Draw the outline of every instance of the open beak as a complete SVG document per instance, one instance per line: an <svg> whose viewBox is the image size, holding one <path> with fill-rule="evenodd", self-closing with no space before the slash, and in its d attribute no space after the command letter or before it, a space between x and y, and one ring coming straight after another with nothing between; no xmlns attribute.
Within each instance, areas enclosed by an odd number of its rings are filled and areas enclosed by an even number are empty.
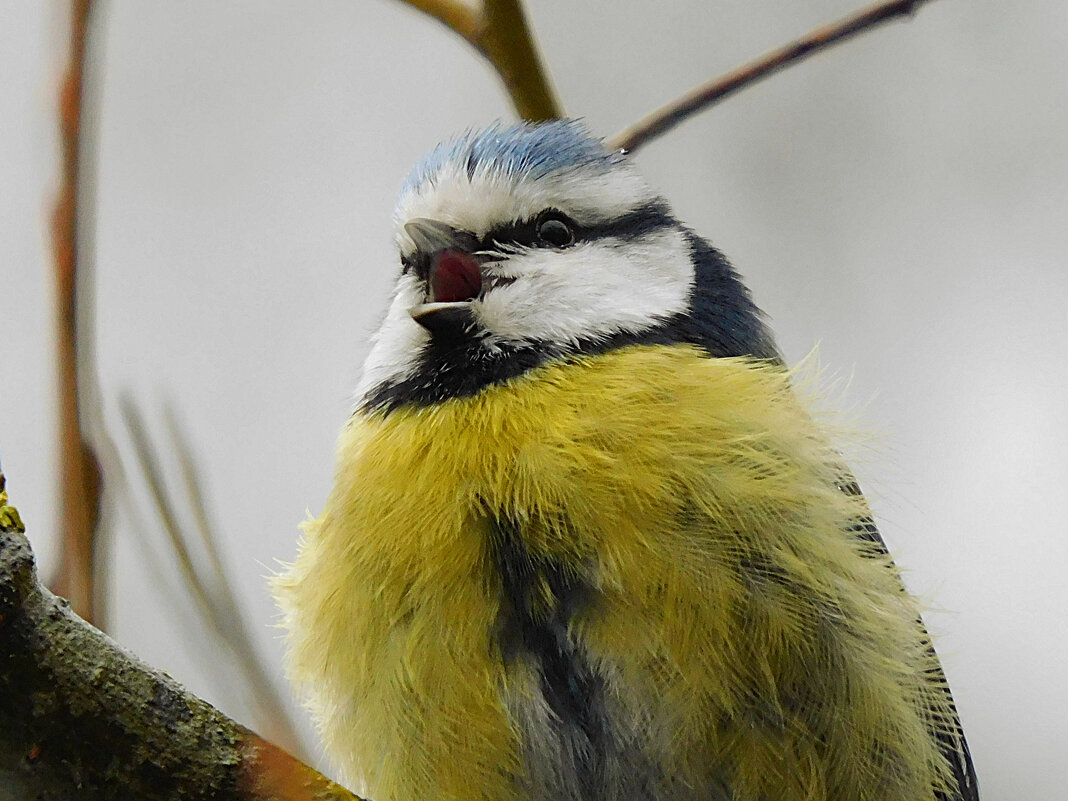
<svg viewBox="0 0 1068 801"><path fill-rule="evenodd" d="M462 234L452 227L438 221L426 218L416 218L405 223L404 230L420 252L430 254L453 247L458 245Z"/></svg>
<svg viewBox="0 0 1068 801"><path fill-rule="evenodd" d="M438 338L456 338L471 328L475 322L472 304L482 293L483 276L480 262L471 252L476 245L470 234L458 231L438 221L420 218L407 222L404 227L405 232L427 260L424 275L428 290L428 301L409 309L411 317Z"/></svg>
<svg viewBox="0 0 1068 801"><path fill-rule="evenodd" d="M420 304L410 309L409 313L413 320L428 330L431 334L440 339L456 339L474 326L476 322L471 303L467 302L431 302Z"/></svg>

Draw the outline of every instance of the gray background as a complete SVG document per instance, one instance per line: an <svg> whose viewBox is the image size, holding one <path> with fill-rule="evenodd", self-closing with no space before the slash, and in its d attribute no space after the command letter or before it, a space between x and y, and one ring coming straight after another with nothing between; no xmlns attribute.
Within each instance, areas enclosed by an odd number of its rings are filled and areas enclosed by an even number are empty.
<svg viewBox="0 0 1068 801"><path fill-rule="evenodd" d="M724 249L744 273L793 361L819 343L833 401L866 437L857 468L913 590L921 595L961 709L987 799L1060 799L1068 714L1064 498L1068 477L1068 380L1064 358L1068 205L1068 3L939 0L907 24L896 24L779 75L660 140L638 156L641 168L688 222ZM467 46L399 3L376 0L139 2L105 2L94 67L99 93L95 339L105 414L133 490L107 501L111 630L120 641L240 719L250 721L248 700L183 596L117 414L119 394L129 391L162 444L161 407L173 405L190 437L231 569L269 670L279 683L280 642L263 576L294 553L297 521L320 507L330 486L334 437L350 409L350 393L396 265L391 246L390 212L400 182L417 155L444 136L512 113L493 76ZM63 5L0 0L0 455L46 573L55 563L55 464L51 314L46 212L56 181L55 89L65 42ZM853 8L853 0L640 3L531 0L530 15L567 110L606 136L692 85Z"/></svg>

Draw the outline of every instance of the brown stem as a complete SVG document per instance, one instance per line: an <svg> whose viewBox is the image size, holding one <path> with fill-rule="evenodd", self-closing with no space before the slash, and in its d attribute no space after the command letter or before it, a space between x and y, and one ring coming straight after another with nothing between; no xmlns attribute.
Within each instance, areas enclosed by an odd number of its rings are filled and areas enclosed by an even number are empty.
<svg viewBox="0 0 1068 801"><path fill-rule="evenodd" d="M482 23L481 15L461 0L402 0L407 4L437 20L479 49Z"/></svg>
<svg viewBox="0 0 1068 801"><path fill-rule="evenodd" d="M535 121L561 117L563 112L550 85L548 77L538 53L519 0L485 0L482 13L457 0L403 0L409 5L436 19L461 36L489 61L501 79L520 117L526 120Z"/></svg>
<svg viewBox="0 0 1068 801"><path fill-rule="evenodd" d="M563 113L549 84L519 0L485 0L485 24L482 51L499 73L520 117L525 120L536 121L561 117Z"/></svg>
<svg viewBox="0 0 1068 801"><path fill-rule="evenodd" d="M55 261L58 389L60 457L61 533L62 543L55 591L68 599L77 613L91 620L93 615L93 557L101 487L100 472L96 458L86 441L79 409L78 311L77 307L79 150L85 57L85 45L92 0L72 0L69 66L61 87L60 112L62 155L61 186L52 221L52 238Z"/></svg>
<svg viewBox="0 0 1068 801"><path fill-rule="evenodd" d="M696 87L674 101L658 109L606 141L608 149L632 152L652 139L664 133L690 116L782 69L834 44L895 18L912 14L927 0L886 0L859 10L836 22L819 27L800 38L768 53L751 62Z"/></svg>

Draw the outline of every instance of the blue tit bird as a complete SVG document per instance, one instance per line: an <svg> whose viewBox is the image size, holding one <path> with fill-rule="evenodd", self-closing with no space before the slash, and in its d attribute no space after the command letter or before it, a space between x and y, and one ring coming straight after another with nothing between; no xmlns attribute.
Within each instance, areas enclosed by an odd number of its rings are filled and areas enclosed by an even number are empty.
<svg viewBox="0 0 1068 801"><path fill-rule="evenodd" d="M329 753L354 788L379 801L977 801L976 778L949 691L914 601L905 591L862 497L827 433L795 387L760 312L725 257L677 219L666 200L648 187L624 152L609 152L576 121L489 127L441 144L419 162L405 183L394 215L400 268L393 299L364 365L356 409L339 439L335 487L318 519L306 523L298 558L275 585L288 633L289 673L307 697Z"/></svg>

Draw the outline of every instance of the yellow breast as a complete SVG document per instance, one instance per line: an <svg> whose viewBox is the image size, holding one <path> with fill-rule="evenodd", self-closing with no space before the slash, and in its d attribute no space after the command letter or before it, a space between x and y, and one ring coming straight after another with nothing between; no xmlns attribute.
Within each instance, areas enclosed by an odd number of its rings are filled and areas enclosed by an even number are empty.
<svg viewBox="0 0 1068 801"><path fill-rule="evenodd" d="M725 784L737 799L931 799L945 769L931 736L932 709L948 715L939 687L922 677L934 663L915 622L916 612L888 560L846 531L867 513L862 500L839 491L839 461L779 367L740 359L709 359L690 346L643 346L551 365L466 399L353 417L340 438L335 487L321 516L305 526L305 540L292 570L275 582L290 634L290 673L306 688L329 752L374 801L530 798L532 760L558 758L528 742L552 724L530 663L505 658L501 649L502 581L488 546L497 519L515 520L527 553L569 567L593 593L568 624L568 634L603 678L617 772L636 759L662 776L651 797L703 798L710 782Z"/></svg>

